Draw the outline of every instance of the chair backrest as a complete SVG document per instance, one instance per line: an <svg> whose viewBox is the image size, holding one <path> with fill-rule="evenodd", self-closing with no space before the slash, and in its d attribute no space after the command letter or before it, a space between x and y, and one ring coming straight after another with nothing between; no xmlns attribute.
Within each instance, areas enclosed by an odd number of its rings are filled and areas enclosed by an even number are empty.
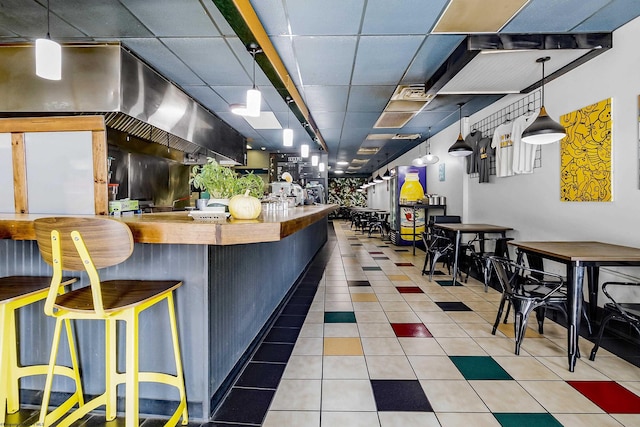
<svg viewBox="0 0 640 427"><path fill-rule="evenodd" d="M495 256L503 258L510 259L509 255L508 246L507 242L513 240L513 238L509 237L501 237L496 239L495 243L494 254Z"/></svg>
<svg viewBox="0 0 640 427"><path fill-rule="evenodd" d="M535 270L544 271L544 263L542 257L534 254L526 253L527 261L530 268ZM535 272L537 273L532 273L532 276L542 281L544 274Z"/></svg>
<svg viewBox="0 0 640 427"><path fill-rule="evenodd" d="M505 258L493 256L489 257L493 270L498 278L498 281L503 291L504 292L510 295L514 294L513 280L517 273L512 270L512 265L511 261Z"/></svg>
<svg viewBox="0 0 640 427"><path fill-rule="evenodd" d="M86 267L77 249L71 234L74 230L80 233L93 262L94 266L98 269L112 266L121 263L130 257L133 251L134 244L131 232L127 225L119 221L107 218L71 217L47 217L34 220L34 225L39 249L44 261L53 266L52 243L52 231L57 231L60 237L62 269L72 271L84 271Z"/></svg>
<svg viewBox="0 0 640 427"><path fill-rule="evenodd" d="M430 224L439 223L461 223L461 217L456 215L439 215L441 216L435 215L437 216L430 216L429 222Z"/></svg>

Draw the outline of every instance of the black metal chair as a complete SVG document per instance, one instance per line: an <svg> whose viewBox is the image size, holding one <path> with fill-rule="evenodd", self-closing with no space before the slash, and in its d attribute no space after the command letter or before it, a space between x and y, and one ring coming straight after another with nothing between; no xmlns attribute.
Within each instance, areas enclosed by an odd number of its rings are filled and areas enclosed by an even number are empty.
<svg viewBox="0 0 640 427"><path fill-rule="evenodd" d="M492 271L492 265L489 259L491 257L497 257L509 259L508 242L514 239L509 237L487 238L481 238L480 235L476 235L475 238L467 242L465 249L468 261L466 271L465 284L468 280L471 267L475 267L477 271L483 273L484 288L487 293L491 279ZM477 243L481 248L487 242L493 242L494 246L493 251L483 251L479 248L475 248Z"/></svg>
<svg viewBox="0 0 640 427"><path fill-rule="evenodd" d="M514 312L515 348L515 355L519 354L521 345L524 338L529 316L532 311L536 311L539 332L542 334L545 308L560 311L567 317L567 295L562 289L566 289L564 278L558 274L532 269L504 258L492 257L489 258L503 292L495 322L491 333L495 334L501 319L505 303L509 303L513 306ZM554 286L542 284L533 275L550 278L547 284L552 284L551 278L556 281Z"/></svg>
<svg viewBox="0 0 640 427"><path fill-rule="evenodd" d="M442 231L431 226L428 226L426 231L422 234L422 238L426 251L425 259L422 271L422 275L426 274L428 268L429 273L429 280L432 280L436 265L439 260L444 262L449 270L451 266L453 257L455 252L454 247L454 243L451 238L444 233Z"/></svg>
<svg viewBox="0 0 640 427"><path fill-rule="evenodd" d="M640 287L640 283L630 282L617 282L613 281L604 283L602 287L603 292L610 302L605 303L604 307L605 315L602 321L592 350L589 359L594 360L602 338L606 325L612 320L622 321L627 323L640 335L640 303L624 301L633 298L633 293L629 293L628 290Z"/></svg>

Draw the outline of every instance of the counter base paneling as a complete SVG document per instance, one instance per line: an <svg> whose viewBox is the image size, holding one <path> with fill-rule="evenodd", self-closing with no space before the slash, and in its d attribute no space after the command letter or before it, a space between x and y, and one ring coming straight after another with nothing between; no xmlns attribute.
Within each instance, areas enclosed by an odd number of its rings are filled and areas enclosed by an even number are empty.
<svg viewBox="0 0 640 427"><path fill-rule="evenodd" d="M160 244L136 243L132 256L122 264L101 271L101 279L133 278L152 279L179 279L184 283L175 293L176 311L187 393L190 421L208 420L213 410L212 399L234 370L303 271L326 241L328 222L325 214L274 241L224 245L198 244ZM140 369L174 371L166 307L159 303L142 313L140 319ZM86 395L98 395L104 390L104 324L100 321L76 321L74 325ZM20 357L23 364L47 363L55 320L44 315L42 302L20 309ZM0 239L0 276L15 275L51 275L51 270L40 257L36 242L32 240ZM170 415L177 404L177 394L172 388L140 383L140 414L156 416ZM39 405L44 377L24 378L22 385L22 404ZM63 379L55 379L53 401L61 399L74 386ZM61 350L58 362L69 363L69 356ZM90 283L85 274L81 274L78 287ZM22 224L23 236L28 236L28 226ZM124 346L124 336L119 335L118 342Z"/></svg>

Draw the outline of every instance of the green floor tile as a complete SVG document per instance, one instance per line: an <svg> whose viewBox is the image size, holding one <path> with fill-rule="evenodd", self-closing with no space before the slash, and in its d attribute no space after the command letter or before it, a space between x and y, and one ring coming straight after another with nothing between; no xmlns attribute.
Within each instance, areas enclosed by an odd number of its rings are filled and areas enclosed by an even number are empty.
<svg viewBox="0 0 640 427"><path fill-rule="evenodd" d="M324 323L356 323L356 320L354 312L325 312L324 317Z"/></svg>
<svg viewBox="0 0 640 427"><path fill-rule="evenodd" d="M366 266L361 268L363 269L361 270L366 271L381 271L382 269L380 267Z"/></svg>
<svg viewBox="0 0 640 427"><path fill-rule="evenodd" d="M440 286L463 286L463 284L458 281L454 284L455 283L451 280L436 280L436 284L437 282Z"/></svg>
<svg viewBox="0 0 640 427"><path fill-rule="evenodd" d="M502 427L560 427L563 425L555 419L551 414L547 413L495 413L493 414Z"/></svg>
<svg viewBox="0 0 640 427"><path fill-rule="evenodd" d="M488 356L450 356L450 359L462 374L466 380L512 380L513 378L492 358Z"/></svg>

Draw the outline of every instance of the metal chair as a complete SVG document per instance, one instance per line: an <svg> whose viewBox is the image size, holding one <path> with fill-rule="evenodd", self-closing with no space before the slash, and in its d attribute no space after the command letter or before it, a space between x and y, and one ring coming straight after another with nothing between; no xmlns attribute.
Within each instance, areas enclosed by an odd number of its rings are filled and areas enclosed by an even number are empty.
<svg viewBox="0 0 640 427"><path fill-rule="evenodd" d="M496 257L510 259L507 242L514 239L509 237L489 238L485 238L481 239L478 234L466 244L465 249L467 253L468 262L466 271L465 284L468 280L472 264L483 274L484 289L487 293L491 279L492 271L492 265L490 261L490 257ZM487 241L491 241L495 244L493 251L485 252L476 249L476 243L484 245Z"/></svg>
<svg viewBox="0 0 640 427"><path fill-rule="evenodd" d="M492 331L494 336L501 319L505 303L509 302L513 306L514 314L515 346L515 355L519 354L521 345L524 338L529 316L532 311L536 311L536 315L540 333L543 333L544 309L552 309L560 311L567 317L567 295L562 291L565 284L564 279L561 275L532 269L504 258L490 257L489 259L495 272L502 290L502 297ZM545 277L552 278L556 281L554 286L548 286L532 279L533 275L541 275Z"/></svg>
<svg viewBox="0 0 640 427"><path fill-rule="evenodd" d="M606 303L603 308L606 313L601 322L594 346L591 352L589 359L593 361L599 348L603 334L607 324L612 320L621 321L627 323L640 335L640 303L624 301L633 298L633 293L629 294L629 290L640 288L640 283L630 282L613 282L605 282L602 287L603 293L610 301Z"/></svg>
<svg viewBox="0 0 640 427"><path fill-rule="evenodd" d="M422 271L423 276L427 271L427 266L429 269L429 279L431 282L438 260L444 261L449 269L450 270L452 258L455 252L453 241L441 231L431 226L427 226L427 230L422 235L422 239L426 249L425 259Z"/></svg>
<svg viewBox="0 0 640 427"><path fill-rule="evenodd" d="M161 383L177 388L180 400L177 408L166 424L175 425L182 417L182 424L188 424L186 396L174 306L173 291L182 285L178 280L100 280L98 270L122 263L132 255L134 244L130 229L126 224L112 219L102 218L53 217L36 219L34 223L39 250L45 261L53 267L53 277L45 305L45 314L57 319L38 425L45 426L51 425L69 410L65 405L47 413L55 373L54 366L61 334L61 325L71 320L101 320L105 322L106 349L105 362L105 392L87 402L79 401L79 408L72 412L59 422L56 426L68 426L100 406L105 406L106 420L113 420L117 414L117 384L125 384L125 426L130 427L139 426L139 382ZM148 308L166 301L176 374L140 371L138 357L139 314ZM59 295L58 291L63 270L74 271L86 271L91 284ZM116 331L118 321L125 322L125 373L117 370L118 352ZM72 348L72 359L78 358ZM71 337L70 330L67 326L67 335Z"/></svg>

